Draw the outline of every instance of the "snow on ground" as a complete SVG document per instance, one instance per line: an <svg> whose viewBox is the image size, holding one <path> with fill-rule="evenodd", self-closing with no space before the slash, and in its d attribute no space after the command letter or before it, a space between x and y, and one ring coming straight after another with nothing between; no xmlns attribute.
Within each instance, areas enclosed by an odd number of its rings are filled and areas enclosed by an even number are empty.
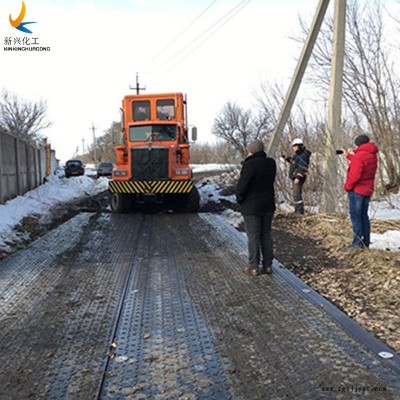
<svg viewBox="0 0 400 400"><path fill-rule="evenodd" d="M102 192L108 188L108 178L93 179L88 175L70 178L69 179L55 175L51 175L46 183L31 191L22 196L17 197L0 206L0 250L6 251L10 249L10 245L14 242L19 242L18 235L13 229L24 217L31 216L38 216L40 223L45 223L50 222L51 213L51 209L60 204L73 200L81 199Z"/></svg>
<svg viewBox="0 0 400 400"><path fill-rule="evenodd" d="M400 194L392 195L394 194L386 196L384 200L376 200L371 202L369 210L369 214L371 218L376 219L400 219Z"/></svg>
<svg viewBox="0 0 400 400"><path fill-rule="evenodd" d="M0 206L0 250L6 251L17 238L17 233L12 229L25 217L34 215L39 217L40 222L47 223L51 215L51 209L62 203L87 197L101 192L108 189L108 178L94 179L87 175L80 177L75 177L67 179L53 174L45 184ZM199 182L198 187L201 198L201 206L205 206L209 203L220 203L223 199L232 203L236 202L233 194L224 195L220 192L232 185L234 181L236 167L228 164L222 165L208 164L192 166L195 173L210 173L210 177L202 178ZM389 200L381 201L372 201L370 209L371 217L377 219L400 219L400 195L392 195ZM389 249L393 251L400 251L400 231L388 231L383 234L372 233L371 238L372 243L371 247L375 249ZM222 214L232 225L237 226L242 222L241 214L232 210L225 210ZM213 176L215 172L219 173Z"/></svg>
<svg viewBox="0 0 400 400"><path fill-rule="evenodd" d="M235 164L191 164L191 167L194 173L207 172L223 172L235 170L237 169L237 165Z"/></svg>
<svg viewBox="0 0 400 400"><path fill-rule="evenodd" d="M400 251L400 231L389 230L383 234L377 234L371 233L371 249L384 250Z"/></svg>

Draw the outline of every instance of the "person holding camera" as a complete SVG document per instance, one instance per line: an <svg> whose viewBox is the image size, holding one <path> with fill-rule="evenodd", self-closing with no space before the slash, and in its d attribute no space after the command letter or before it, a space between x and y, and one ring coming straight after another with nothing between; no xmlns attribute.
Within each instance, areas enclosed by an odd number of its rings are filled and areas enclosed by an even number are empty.
<svg viewBox="0 0 400 400"><path fill-rule="evenodd" d="M295 211L293 211L297 214L304 214L303 190L303 186L305 182L307 177L310 158L311 152L305 148L302 139L296 138L292 143L292 148L295 154L291 157L285 155L281 155L286 161L290 163L289 173L289 177L293 182L293 199Z"/></svg>
<svg viewBox="0 0 400 400"><path fill-rule="evenodd" d="M275 201L274 184L276 173L276 164L274 159L268 157L264 151L264 144L259 140L254 140L248 146L248 155L243 163L236 189L236 198L239 205L243 216L248 243L248 253L249 266L243 271L250 276L255 276L272 273L273 250L272 229L272 223L274 212L276 208ZM262 260L259 258L262 254Z"/></svg>
<svg viewBox="0 0 400 400"><path fill-rule="evenodd" d="M369 202L374 190L375 175L377 170L378 160L378 147L372 143L367 135L360 135L355 138L355 145L357 146L352 153L342 149L341 153L346 157L349 162L344 189L348 193L349 209L353 232L353 240L349 247L356 248L368 248L370 244L370 222L368 214Z"/></svg>

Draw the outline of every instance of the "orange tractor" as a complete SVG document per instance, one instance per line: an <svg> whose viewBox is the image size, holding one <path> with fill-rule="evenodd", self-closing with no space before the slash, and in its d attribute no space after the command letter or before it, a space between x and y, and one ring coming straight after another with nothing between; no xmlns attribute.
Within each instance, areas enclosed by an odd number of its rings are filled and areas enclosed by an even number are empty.
<svg viewBox="0 0 400 400"><path fill-rule="evenodd" d="M124 144L116 147L116 166L113 172L112 179L109 183L109 190L111 194L111 210L116 213L124 213L129 212L134 204L167 204L184 211L195 212L199 206L199 194L192 180L192 171L189 165L190 157L190 147L188 133L186 103L186 98L180 93L169 93L171 94L131 95L125 96L122 103ZM191 140L196 140L197 130L193 126Z"/></svg>

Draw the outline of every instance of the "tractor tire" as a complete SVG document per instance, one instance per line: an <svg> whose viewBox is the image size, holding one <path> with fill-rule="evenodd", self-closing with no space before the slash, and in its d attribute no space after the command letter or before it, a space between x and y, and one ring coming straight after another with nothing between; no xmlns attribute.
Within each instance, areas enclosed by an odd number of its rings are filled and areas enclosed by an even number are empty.
<svg viewBox="0 0 400 400"><path fill-rule="evenodd" d="M131 208L131 199L130 195L123 194L117 193L111 193L110 201L111 211L114 213L129 213Z"/></svg>
<svg viewBox="0 0 400 400"><path fill-rule="evenodd" d="M200 196L198 191L196 187L194 186L193 186L192 190L187 196L185 208L185 211L189 213L197 213L200 207Z"/></svg>

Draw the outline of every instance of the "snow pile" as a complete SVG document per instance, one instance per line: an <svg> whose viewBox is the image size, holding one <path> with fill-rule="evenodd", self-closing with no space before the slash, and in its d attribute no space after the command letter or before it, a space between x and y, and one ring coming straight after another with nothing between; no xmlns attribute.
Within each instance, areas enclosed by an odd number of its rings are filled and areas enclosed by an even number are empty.
<svg viewBox="0 0 400 400"><path fill-rule="evenodd" d="M69 201L81 199L102 192L108 188L108 178L100 178L95 180L87 176L83 176L67 179L53 175L48 178L46 183L31 191L22 196L17 197L0 206L0 250L8 252L14 242L18 243L20 240L18 233L13 229L24 217L35 216L42 223L50 222L51 210L56 206Z"/></svg>
<svg viewBox="0 0 400 400"><path fill-rule="evenodd" d="M370 249L385 250L400 251L400 231L390 230L382 234L377 234L371 233L371 242Z"/></svg>
<svg viewBox="0 0 400 400"><path fill-rule="evenodd" d="M203 181L197 185L200 196L200 207L204 207L206 205L210 203L220 203L221 197L219 193L221 189L219 185L214 182L207 181Z"/></svg>
<svg viewBox="0 0 400 400"><path fill-rule="evenodd" d="M195 174L197 173L206 172L210 173L211 172L216 172L220 173L228 171L236 170L239 167L235 164L191 164L190 166Z"/></svg>
<svg viewBox="0 0 400 400"><path fill-rule="evenodd" d="M229 164L217 165L219 164L206 164L204 165L192 165L194 174L208 173L210 175L198 181L196 186L197 186L200 196L200 207L207 210L207 205L214 204L220 205L224 201L229 204L236 204L236 198L234 194L234 186L238 176L238 166ZM222 212L222 216L237 228L243 223L243 219L240 213L231 209L224 209ZM217 174L213 176L216 172Z"/></svg>

